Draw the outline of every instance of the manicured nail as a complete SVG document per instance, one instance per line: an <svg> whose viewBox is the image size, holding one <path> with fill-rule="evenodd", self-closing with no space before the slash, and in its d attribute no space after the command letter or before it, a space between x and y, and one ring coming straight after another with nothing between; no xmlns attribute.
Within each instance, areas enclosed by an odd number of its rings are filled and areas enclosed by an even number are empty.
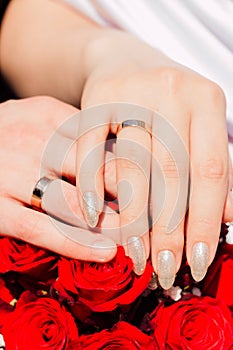
<svg viewBox="0 0 233 350"><path fill-rule="evenodd" d="M89 226L93 228L96 227L97 224L99 219L99 213L97 209L97 201L96 194L93 192L86 192L84 195L84 200L83 204L84 208L84 214L86 221Z"/></svg>
<svg viewBox="0 0 233 350"><path fill-rule="evenodd" d="M194 245L192 251L191 262L190 266L191 268L191 272L193 277L197 282L202 280L207 272L209 260L209 249L207 244L203 242L199 242L195 244Z"/></svg>
<svg viewBox="0 0 233 350"><path fill-rule="evenodd" d="M174 254L171 251L167 250L163 250L158 253L157 264L157 269L159 282L162 288L167 290L167 289L171 288L174 282L176 273L176 263Z"/></svg>
<svg viewBox="0 0 233 350"><path fill-rule="evenodd" d="M128 254L131 259L132 259L134 266L134 270L135 274L139 275L143 274L144 271L146 266L146 257L144 245L142 239L139 237L134 236L129 238L127 243L129 244L127 246L128 250Z"/></svg>

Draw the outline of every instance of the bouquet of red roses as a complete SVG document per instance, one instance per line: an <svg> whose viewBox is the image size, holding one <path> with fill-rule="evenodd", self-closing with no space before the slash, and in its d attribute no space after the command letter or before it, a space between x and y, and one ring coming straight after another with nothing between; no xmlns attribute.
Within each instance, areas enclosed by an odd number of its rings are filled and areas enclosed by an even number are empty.
<svg viewBox="0 0 233 350"><path fill-rule="evenodd" d="M165 292L159 285L149 261L142 276L134 275L132 260L125 255L123 247L118 247L118 252L114 259L107 263L97 263L80 261L59 256L53 253L14 239L0 238L0 349L13 350L35 350L39 349L62 350L98 350L133 349L137 350L164 349L211 349L222 350L233 349L233 287L230 279L233 274L233 244L230 240L227 226L223 225L222 232L216 257L203 281L199 284L193 280L185 258L172 288Z"/></svg>

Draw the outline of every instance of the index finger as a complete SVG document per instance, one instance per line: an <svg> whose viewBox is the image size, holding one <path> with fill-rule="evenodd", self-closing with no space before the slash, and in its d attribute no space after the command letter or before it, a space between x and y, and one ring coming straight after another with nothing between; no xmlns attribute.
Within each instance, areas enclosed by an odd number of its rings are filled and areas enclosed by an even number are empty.
<svg viewBox="0 0 233 350"><path fill-rule="evenodd" d="M23 206L15 200L1 198L0 201L1 212L5 220L0 223L0 233L12 237L16 238L69 257L84 260L101 262L111 260L116 253L116 246L114 242L111 238L106 237L102 234L96 234L84 229L67 225L58 220L53 219L44 213Z"/></svg>

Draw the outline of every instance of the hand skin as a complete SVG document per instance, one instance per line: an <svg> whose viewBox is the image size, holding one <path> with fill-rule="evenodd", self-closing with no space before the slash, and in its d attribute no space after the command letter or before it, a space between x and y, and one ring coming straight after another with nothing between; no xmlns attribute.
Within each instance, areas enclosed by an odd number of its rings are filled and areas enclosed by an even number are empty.
<svg viewBox="0 0 233 350"><path fill-rule="evenodd" d="M197 242L206 243L209 251L201 271L192 271L195 276L203 274L215 255L222 220L233 221L233 205L228 192L232 187L231 164L229 160L227 134L225 116L225 98L223 92L219 86L187 68L178 64L158 51L124 32L100 27L83 16L57 1L13 0L9 6L3 21L0 41L1 65L2 72L17 94L21 97L43 94L51 95L71 104L84 108L105 103L118 101L137 104L158 112L178 134L190 158L190 164L181 163L182 172L178 175L176 165L170 154L156 137L152 138L152 153L162 170L166 185L166 198L162 212L153 224L150 243L151 256L155 270L161 276L160 280L165 287L169 285L179 267L182 256L185 232L187 239L187 257L190 264L196 265L192 257L192 250ZM167 233L170 217L176 201L178 188L181 180L185 190L180 206L182 219L169 236ZM120 215L121 225L133 222L142 210L140 193L136 191L135 200ZM168 282L164 281L163 271L159 271L159 252L173 252L169 265L176 264ZM152 165L151 210L153 218L158 199L156 193L156 184L159 180L155 169ZM117 165L118 182L125 176L131 178L138 171L125 164ZM116 132L109 117L108 127L100 138L96 133L98 141L103 141L109 131ZM135 139L135 131L129 128L121 136L129 140ZM82 144L82 155L78 149L78 159L85 156L89 149L87 144ZM189 174L190 182L189 210L186 216L186 209ZM146 143L145 135L137 134L137 142ZM144 244L147 256L149 241L147 234ZM152 127L156 128L156 121L152 120ZM147 207L147 200L142 204ZM162 254L162 260L167 259Z"/></svg>
<svg viewBox="0 0 233 350"><path fill-rule="evenodd" d="M33 97L15 101L8 101L0 105L0 159L1 163L0 176L0 205L1 211L0 234L20 239L70 257L86 260L103 261L111 259L116 254L116 246L111 237L111 232L110 228L119 227L119 219L117 214L113 211L103 214L101 222L95 233L91 232L85 222L78 201L76 187L72 184L75 180L75 147L71 147L69 152L69 146L75 145L74 140L70 139L66 129L62 127L64 121L69 120L69 116L79 112L76 108L50 97ZM30 207L33 188L42 174L58 178L58 179L50 183L42 199L42 208L44 212L35 211ZM59 179L61 164L63 176L68 179L70 183ZM111 168L106 166L106 174L111 178ZM49 152L55 148L59 149L59 153ZM111 192L112 183L108 182L107 186ZM115 229L114 240L118 234ZM98 246L94 247L95 242Z"/></svg>

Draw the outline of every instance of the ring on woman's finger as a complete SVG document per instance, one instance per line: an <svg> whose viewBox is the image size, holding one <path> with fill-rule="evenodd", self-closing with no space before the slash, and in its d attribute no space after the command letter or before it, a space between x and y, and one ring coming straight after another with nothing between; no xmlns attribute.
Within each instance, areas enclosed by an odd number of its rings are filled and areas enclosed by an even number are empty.
<svg viewBox="0 0 233 350"><path fill-rule="evenodd" d="M151 126L143 121L141 120L131 119L123 121L118 127L117 130L117 135L123 128L128 127L138 127L143 129L149 133L151 136Z"/></svg>
<svg viewBox="0 0 233 350"><path fill-rule="evenodd" d="M33 190L31 201L31 206L35 209L41 211L42 211L42 199L45 192L49 184L57 178L54 177L41 177L37 182Z"/></svg>

